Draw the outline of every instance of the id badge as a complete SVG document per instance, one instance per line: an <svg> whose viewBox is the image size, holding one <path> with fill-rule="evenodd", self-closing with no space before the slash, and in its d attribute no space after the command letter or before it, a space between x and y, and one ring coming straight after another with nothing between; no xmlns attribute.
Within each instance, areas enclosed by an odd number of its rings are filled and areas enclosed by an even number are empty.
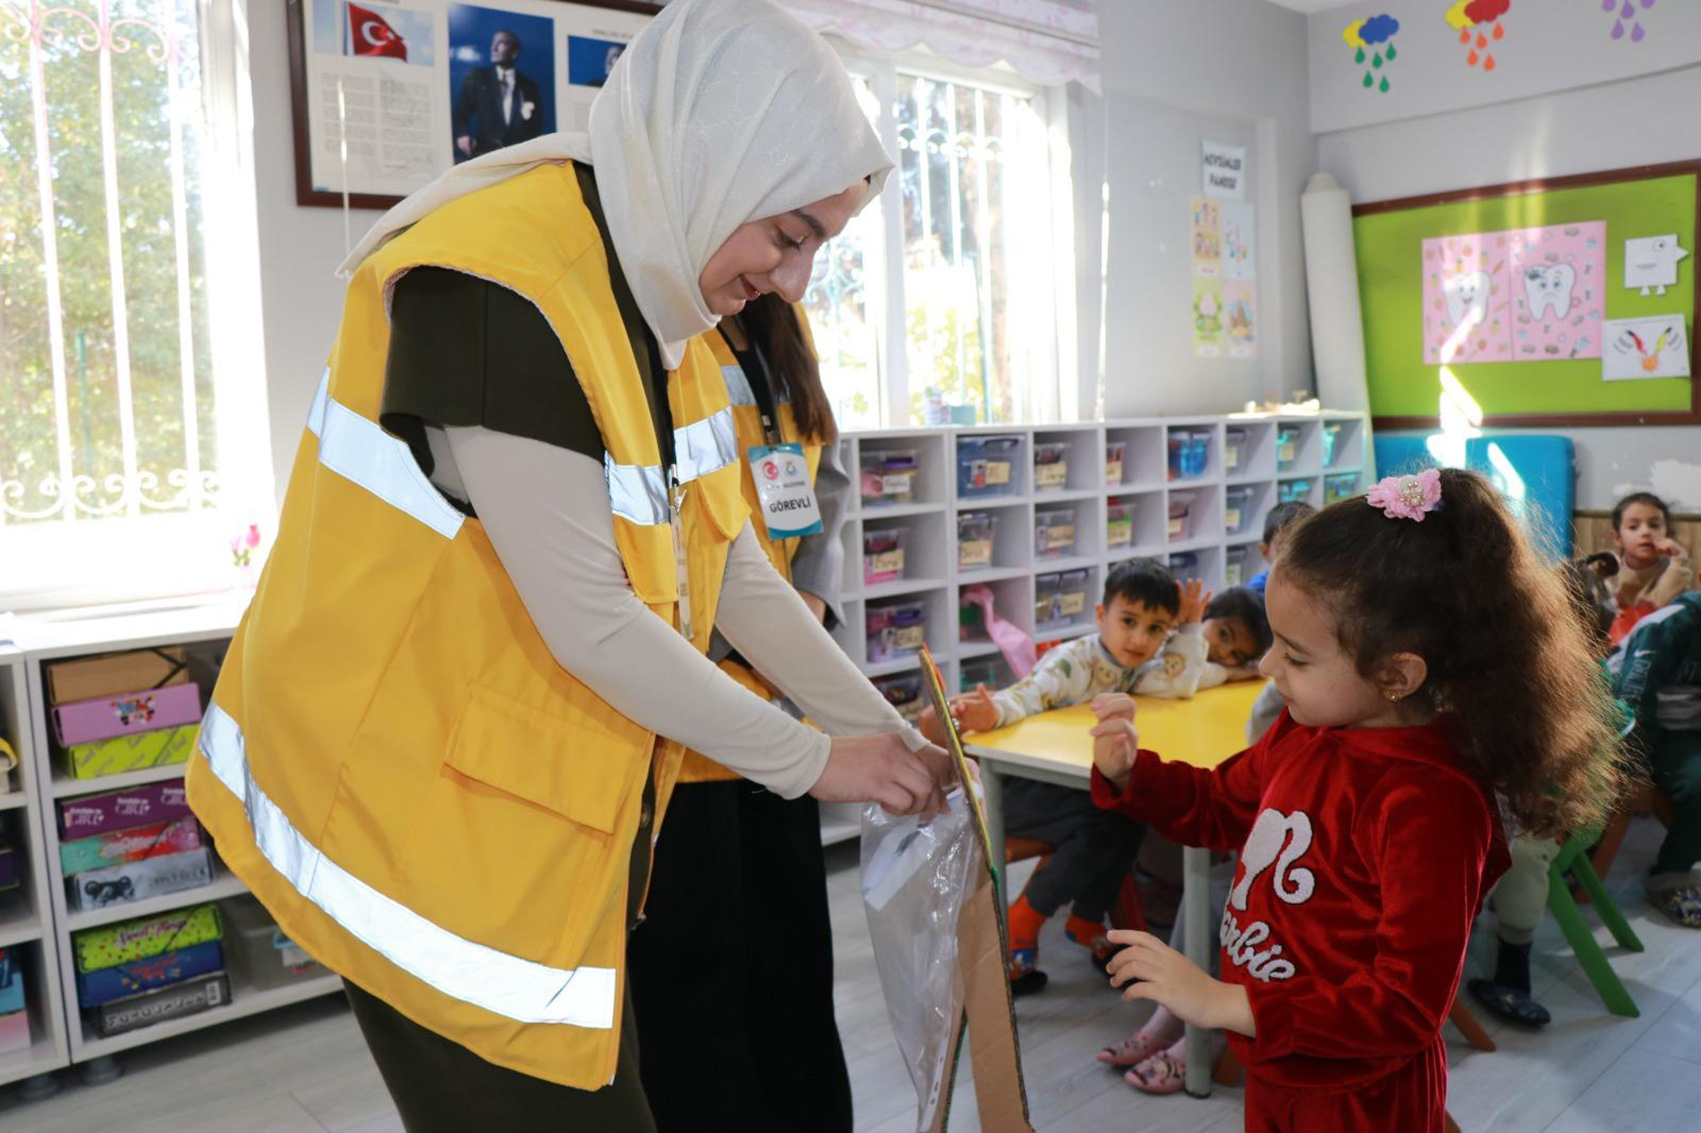
<svg viewBox="0 0 1701 1133"><path fill-rule="evenodd" d="M749 465L770 539L784 539L817 534L823 531L819 509L809 474L808 464L801 443L789 442L775 445L753 446L748 453Z"/></svg>

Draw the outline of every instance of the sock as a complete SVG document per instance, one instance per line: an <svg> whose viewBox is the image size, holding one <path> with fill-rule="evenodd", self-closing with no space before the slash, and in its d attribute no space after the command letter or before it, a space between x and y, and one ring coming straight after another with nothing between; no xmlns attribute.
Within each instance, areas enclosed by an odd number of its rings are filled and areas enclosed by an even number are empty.
<svg viewBox="0 0 1701 1133"><path fill-rule="evenodd" d="M1528 993L1530 989L1530 973L1529 964L1532 948L1531 943L1515 944L1500 939L1494 981L1497 985Z"/></svg>
<svg viewBox="0 0 1701 1133"><path fill-rule="evenodd" d="M1026 950L1037 951L1038 935L1047 918L1031 907L1024 892L1008 909L1009 944L1012 951Z"/></svg>
<svg viewBox="0 0 1701 1133"><path fill-rule="evenodd" d="M1105 929L1102 922L1094 921L1072 914L1068 919L1065 926L1066 937L1078 944L1090 947L1095 939L1105 935Z"/></svg>

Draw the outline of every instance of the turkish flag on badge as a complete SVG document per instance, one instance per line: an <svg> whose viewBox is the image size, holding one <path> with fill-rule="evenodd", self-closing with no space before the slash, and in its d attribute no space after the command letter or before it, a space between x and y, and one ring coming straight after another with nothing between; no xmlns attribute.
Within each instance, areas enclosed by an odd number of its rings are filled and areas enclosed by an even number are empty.
<svg viewBox="0 0 1701 1133"><path fill-rule="evenodd" d="M384 56L407 60L407 52L404 40L383 18L371 10L351 2L347 5L352 50L352 54L359 56Z"/></svg>

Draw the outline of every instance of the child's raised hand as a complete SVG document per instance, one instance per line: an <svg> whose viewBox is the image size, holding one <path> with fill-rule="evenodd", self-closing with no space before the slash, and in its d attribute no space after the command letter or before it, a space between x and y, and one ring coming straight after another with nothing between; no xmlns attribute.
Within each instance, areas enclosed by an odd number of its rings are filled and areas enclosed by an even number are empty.
<svg viewBox="0 0 1701 1133"><path fill-rule="evenodd" d="M1177 625L1198 624L1203 620L1204 610L1214 596L1212 592L1205 590L1203 581L1198 579L1189 579L1180 584L1180 602L1177 617Z"/></svg>
<svg viewBox="0 0 1701 1133"><path fill-rule="evenodd" d="M1138 749L1138 736L1131 718L1113 716L1103 720L1090 731L1094 741L1093 760L1101 775L1120 791L1126 788Z"/></svg>
<svg viewBox="0 0 1701 1133"><path fill-rule="evenodd" d="M1135 716L1135 702L1131 696L1123 693L1103 693L1094 697L1090 705L1096 717L1101 721L1114 718L1122 718L1132 721Z"/></svg>
<svg viewBox="0 0 1701 1133"><path fill-rule="evenodd" d="M1655 541L1655 551L1661 557L1681 560L1687 558L1687 552L1681 545L1669 537L1662 537Z"/></svg>
<svg viewBox="0 0 1701 1133"><path fill-rule="evenodd" d="M1112 943L1127 946L1113 956L1108 966L1112 987L1124 987L1124 1000L1148 999L1165 1007L1188 1023L1207 1028L1226 1028L1254 1037L1254 1022L1245 988L1216 980L1179 952L1149 933L1114 929L1107 936Z"/></svg>
<svg viewBox="0 0 1701 1133"><path fill-rule="evenodd" d="M999 710L984 684L979 684L973 693L953 697L950 702L951 711L960 729L965 732L983 732L995 729L999 723Z"/></svg>

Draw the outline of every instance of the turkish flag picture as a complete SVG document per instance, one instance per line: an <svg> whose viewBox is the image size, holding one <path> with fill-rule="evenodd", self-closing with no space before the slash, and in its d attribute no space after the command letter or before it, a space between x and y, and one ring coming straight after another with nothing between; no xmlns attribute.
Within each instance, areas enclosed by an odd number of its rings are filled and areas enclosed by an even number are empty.
<svg viewBox="0 0 1701 1133"><path fill-rule="evenodd" d="M346 4L349 19L350 54L357 56L379 56L407 60L407 48L404 40L384 18L368 8L350 2Z"/></svg>

